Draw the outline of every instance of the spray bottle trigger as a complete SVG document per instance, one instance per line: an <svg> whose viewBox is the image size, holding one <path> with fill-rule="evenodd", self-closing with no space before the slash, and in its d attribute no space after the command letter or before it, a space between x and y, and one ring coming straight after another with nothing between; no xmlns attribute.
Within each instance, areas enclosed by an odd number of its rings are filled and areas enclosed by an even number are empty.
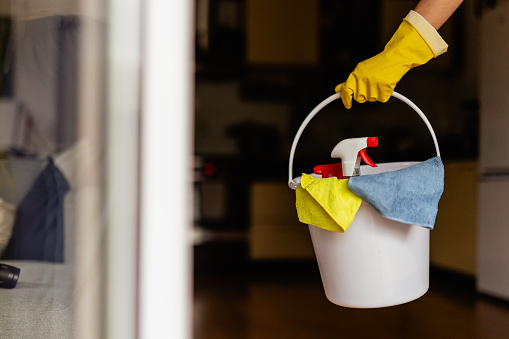
<svg viewBox="0 0 509 339"><path fill-rule="evenodd" d="M358 156L360 156L364 162L368 165L372 167L378 167L367 155L365 147L364 149L362 149L358 152Z"/></svg>

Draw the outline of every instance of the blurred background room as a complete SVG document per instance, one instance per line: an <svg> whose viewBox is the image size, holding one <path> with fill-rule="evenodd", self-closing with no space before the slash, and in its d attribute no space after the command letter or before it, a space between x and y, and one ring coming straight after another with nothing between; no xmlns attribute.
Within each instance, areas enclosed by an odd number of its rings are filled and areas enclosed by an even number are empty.
<svg viewBox="0 0 509 339"><path fill-rule="evenodd" d="M504 319L509 315L508 290L479 287L479 258L490 245L485 243L479 248L478 178L480 140L481 46L485 47L484 56L494 54L490 46L499 44L495 37L483 46L480 38L487 39L486 28L496 15L501 30L507 35L508 10L501 10L505 2L465 1L439 32L450 46L447 53L409 72L395 89L415 102L428 117L437 135L445 167L445 186L430 247L431 275L429 292L417 301L387 309L369 310L345 309L328 303L323 292L307 227L297 220L294 192L287 187L288 156L295 133L307 114L320 102L333 93L335 86L344 81L357 63L380 52L407 13L418 2L405 0L363 1L309 0L197 0L196 5L196 62L195 141L196 179L195 183L194 268L195 278L194 321L195 338L423 338L428 337L503 338L509 336L509 328ZM374 162L421 161L434 156L433 143L425 126L415 113L393 98L387 103L354 104L352 110L346 110L339 101L330 104L310 123L299 142L295 158L295 176L312 172L314 165L330 162L330 151L341 139L362 136L378 136L379 147L367 151ZM509 259L502 244L497 257ZM499 274L499 285L507 281L506 274ZM496 83L508 84L506 79Z"/></svg>
<svg viewBox="0 0 509 339"><path fill-rule="evenodd" d="M0 338L88 338L131 339L140 338L205 339L306 338L509 338L509 186L509 96L505 95L509 85L509 0L466 0L438 32L450 46L447 53L413 70L399 82L396 90L412 100L427 116L437 136L445 169L445 187L430 244L430 289L417 300L397 306L375 309L355 309L337 306L326 299L307 225L298 222L294 192L288 186L288 163L292 141L303 120L316 105L333 94L335 86L345 80L356 64L380 52L409 11L415 7L417 0L179 0L0 0L0 270L5 263L22 269L15 289L0 288ZM435 155L433 140L419 117L403 103L393 99L385 103L356 104L348 111L338 99L322 110L304 131L295 153L294 176L312 172L315 165L329 163L331 150L341 139L377 135L380 146L367 151L374 163L426 160Z"/></svg>

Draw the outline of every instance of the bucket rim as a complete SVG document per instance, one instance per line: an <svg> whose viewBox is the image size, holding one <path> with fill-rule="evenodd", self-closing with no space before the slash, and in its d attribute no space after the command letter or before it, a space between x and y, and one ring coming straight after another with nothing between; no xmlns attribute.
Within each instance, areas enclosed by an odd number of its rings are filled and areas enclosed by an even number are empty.
<svg viewBox="0 0 509 339"><path fill-rule="evenodd" d="M371 170L379 170L384 168L385 167L397 165L404 165L400 168L406 168L422 163L422 161L396 161L398 162L393 162L377 163L378 168L373 168L367 165L361 165L361 171L366 169ZM297 186L300 184L302 176L299 176L294 178L289 182L289 186L292 190L296 190ZM313 173L311 173L307 174L315 178L321 178L321 176ZM368 173L365 175L370 175L373 173ZM378 173L382 173L386 171L382 171Z"/></svg>

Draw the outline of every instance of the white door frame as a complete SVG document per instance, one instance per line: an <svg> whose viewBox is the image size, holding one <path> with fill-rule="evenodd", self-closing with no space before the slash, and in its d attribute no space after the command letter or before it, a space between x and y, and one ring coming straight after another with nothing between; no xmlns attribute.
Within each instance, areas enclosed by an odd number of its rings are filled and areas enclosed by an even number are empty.
<svg viewBox="0 0 509 339"><path fill-rule="evenodd" d="M139 338L191 338L191 307L192 303L191 272L191 250L190 233L192 221L191 197L192 187L192 121L194 65L193 40L193 1L183 0L170 1L164 0L149 0L144 3L142 26L142 80L141 179L141 207L139 279Z"/></svg>

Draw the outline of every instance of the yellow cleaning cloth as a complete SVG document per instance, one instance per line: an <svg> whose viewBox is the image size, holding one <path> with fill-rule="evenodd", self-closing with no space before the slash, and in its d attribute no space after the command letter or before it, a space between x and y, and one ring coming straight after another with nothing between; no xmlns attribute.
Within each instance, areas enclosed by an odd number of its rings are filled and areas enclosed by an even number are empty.
<svg viewBox="0 0 509 339"><path fill-rule="evenodd" d="M297 211L300 222L316 226L328 230L342 233L347 229L353 220L361 204L362 200L348 188L348 179L337 179L336 177L326 178L314 178L308 174L303 174L301 182L296 191L296 203Z"/></svg>

